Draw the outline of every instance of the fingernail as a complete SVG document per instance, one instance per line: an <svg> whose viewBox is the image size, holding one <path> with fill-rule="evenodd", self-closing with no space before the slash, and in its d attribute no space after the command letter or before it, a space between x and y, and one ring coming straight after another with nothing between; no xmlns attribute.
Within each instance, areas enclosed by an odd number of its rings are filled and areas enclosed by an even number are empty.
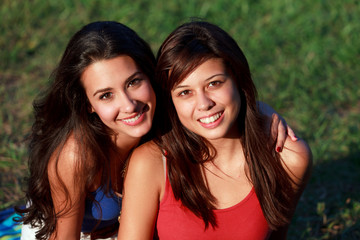
<svg viewBox="0 0 360 240"><path fill-rule="evenodd" d="M282 148L281 147L277 147L276 150L277 152L281 152L282 150Z"/></svg>

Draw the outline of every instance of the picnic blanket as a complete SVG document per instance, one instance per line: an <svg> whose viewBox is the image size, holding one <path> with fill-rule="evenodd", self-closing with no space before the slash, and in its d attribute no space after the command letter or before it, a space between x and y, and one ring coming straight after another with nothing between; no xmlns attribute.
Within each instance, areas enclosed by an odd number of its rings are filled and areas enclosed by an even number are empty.
<svg viewBox="0 0 360 240"><path fill-rule="evenodd" d="M21 232L21 224L18 223L13 220L14 217L19 217L21 216L17 214L13 208L9 208L4 210L0 211L0 240L20 240Z"/></svg>

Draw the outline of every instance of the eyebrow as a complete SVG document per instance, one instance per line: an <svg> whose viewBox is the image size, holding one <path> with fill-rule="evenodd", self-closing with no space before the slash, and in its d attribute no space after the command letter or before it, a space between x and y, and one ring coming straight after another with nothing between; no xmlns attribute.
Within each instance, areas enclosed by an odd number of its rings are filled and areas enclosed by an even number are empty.
<svg viewBox="0 0 360 240"><path fill-rule="evenodd" d="M213 75L208 78L204 80L205 82L209 81L214 78L218 76L223 76L227 77L228 75L224 73L221 73ZM172 90L175 90L179 88L186 88L190 86L188 85L178 85Z"/></svg>
<svg viewBox="0 0 360 240"><path fill-rule="evenodd" d="M127 83L133 79L136 75L140 75L144 74L140 71L138 71L136 72L131 75L126 79L125 83ZM99 93L107 92L108 91L112 89L113 88L108 87L107 88L99 89L96 91L94 91L96 92L92 95L95 96Z"/></svg>

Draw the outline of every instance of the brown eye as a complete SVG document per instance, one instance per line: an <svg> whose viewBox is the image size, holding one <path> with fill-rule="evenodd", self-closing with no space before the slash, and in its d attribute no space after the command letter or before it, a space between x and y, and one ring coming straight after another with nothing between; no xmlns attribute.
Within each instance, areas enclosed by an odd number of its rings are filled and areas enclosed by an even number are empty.
<svg viewBox="0 0 360 240"><path fill-rule="evenodd" d="M132 80L128 83L128 87L130 87L138 85L141 83L142 79L138 78Z"/></svg>
<svg viewBox="0 0 360 240"><path fill-rule="evenodd" d="M189 90L183 90L185 91L181 91L178 95L179 96L185 96L191 93L191 91Z"/></svg>
<svg viewBox="0 0 360 240"><path fill-rule="evenodd" d="M219 81L214 81L210 82L208 86L210 87L214 87L219 85L223 82Z"/></svg>
<svg viewBox="0 0 360 240"><path fill-rule="evenodd" d="M112 97L112 93L111 92L107 92L107 93L102 94L100 97L101 100L105 100L111 98Z"/></svg>

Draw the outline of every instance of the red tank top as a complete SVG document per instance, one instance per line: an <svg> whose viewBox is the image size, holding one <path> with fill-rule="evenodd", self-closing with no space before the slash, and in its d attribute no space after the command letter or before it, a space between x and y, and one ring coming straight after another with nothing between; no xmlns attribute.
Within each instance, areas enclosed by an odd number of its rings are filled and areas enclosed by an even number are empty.
<svg viewBox="0 0 360 240"><path fill-rule="evenodd" d="M231 239L258 240L267 239L271 232L260 206L258 199L253 188L247 196L239 203L231 207L224 209L219 209L214 211L218 225L215 229L210 225L205 231L205 226L203 220L197 217L188 209L183 206L180 201L176 201L169 181L166 175L165 192L162 201L160 202L159 211L157 222L157 229L160 240L188 240L192 239L201 240L201 239L212 240L218 239L225 240Z"/></svg>

